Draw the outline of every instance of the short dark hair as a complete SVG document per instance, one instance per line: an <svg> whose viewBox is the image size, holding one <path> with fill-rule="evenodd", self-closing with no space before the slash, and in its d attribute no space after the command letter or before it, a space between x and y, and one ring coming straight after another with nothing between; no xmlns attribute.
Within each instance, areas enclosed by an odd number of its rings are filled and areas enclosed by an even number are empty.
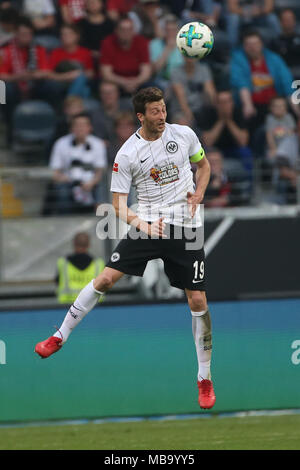
<svg viewBox="0 0 300 470"><path fill-rule="evenodd" d="M280 19L283 14L288 12L293 14L296 17L295 13L292 8L287 7L282 9L279 11L279 15Z"/></svg>
<svg viewBox="0 0 300 470"><path fill-rule="evenodd" d="M75 34L79 36L81 35L81 31L80 27L76 24L71 24L63 23L60 28L60 32L65 28L69 29L75 33Z"/></svg>
<svg viewBox="0 0 300 470"><path fill-rule="evenodd" d="M74 236L73 241L73 245L76 247L88 248L90 244L90 238L88 233L84 232L79 232Z"/></svg>
<svg viewBox="0 0 300 470"><path fill-rule="evenodd" d="M20 16L18 19L17 25L18 29L20 27L25 27L34 31L34 27L32 22L28 17L24 16Z"/></svg>
<svg viewBox="0 0 300 470"><path fill-rule="evenodd" d="M140 90L134 95L133 100L133 104L134 110L136 114L138 113L145 114L146 108L146 104L149 103L156 102L161 100L164 99L163 92L159 88L155 87L148 87Z"/></svg>
<svg viewBox="0 0 300 470"><path fill-rule="evenodd" d="M91 117L90 114L84 111L82 112L77 114L72 117L71 122L72 126L74 124L75 120L80 118L84 118L88 119L91 125L92 125Z"/></svg>
<svg viewBox="0 0 300 470"><path fill-rule="evenodd" d="M0 22L4 24L15 25L15 26L18 24L19 20L19 15L18 11L14 8L12 7L8 7L10 8L6 8L0 11Z"/></svg>
<svg viewBox="0 0 300 470"><path fill-rule="evenodd" d="M258 37L261 41L263 44L264 42L264 41L263 37L259 31L254 29L248 29L243 33L242 40L243 42L250 37L254 37L254 36Z"/></svg>

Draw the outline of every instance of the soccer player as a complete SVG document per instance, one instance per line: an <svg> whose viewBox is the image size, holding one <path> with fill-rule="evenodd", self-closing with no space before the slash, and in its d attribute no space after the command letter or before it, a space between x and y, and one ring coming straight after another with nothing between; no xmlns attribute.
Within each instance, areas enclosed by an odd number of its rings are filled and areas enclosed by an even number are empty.
<svg viewBox="0 0 300 470"><path fill-rule="evenodd" d="M35 350L41 357L45 358L58 351L67 340L71 332L85 316L99 302L99 297L106 292L125 274L142 276L149 260L160 258L164 261L164 268L172 286L185 290L192 317L192 327L198 362L198 373L199 403L201 408L212 408L215 402L215 397L210 370L212 346L211 323L205 292L204 257L203 243L199 248L201 226L200 207L210 176L210 167L198 138L192 129L187 126L166 123L167 113L162 91L154 87L139 90L133 98L133 105L141 126L123 145L117 154L113 167L111 189L113 196L113 203L117 216L131 226L129 232L119 243L102 273L84 287L70 308L60 328L54 335L36 345ZM136 187L138 202L137 214L127 207L127 199L132 183ZM190 162L197 163L196 183L194 185ZM194 241L190 242L193 234Z"/></svg>

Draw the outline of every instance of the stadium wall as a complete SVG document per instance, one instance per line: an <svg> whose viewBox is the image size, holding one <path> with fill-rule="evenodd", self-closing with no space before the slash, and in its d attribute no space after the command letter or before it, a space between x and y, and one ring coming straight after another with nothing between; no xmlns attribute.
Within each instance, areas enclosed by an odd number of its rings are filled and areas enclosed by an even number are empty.
<svg viewBox="0 0 300 470"><path fill-rule="evenodd" d="M196 413L200 412L197 402L196 372L197 366L191 328L191 317L188 307L183 303L170 304L131 305L120 307L102 305L87 316L61 351L46 360L42 360L33 352L35 343L45 338L51 331L52 325L60 324L65 312L60 310L0 312L0 340L5 346L5 361L0 361L0 422L5 422L84 418ZM212 366L217 400L213 411L218 413L238 410L300 408L300 315L300 299L222 302L210 303L213 322L214 353Z"/></svg>

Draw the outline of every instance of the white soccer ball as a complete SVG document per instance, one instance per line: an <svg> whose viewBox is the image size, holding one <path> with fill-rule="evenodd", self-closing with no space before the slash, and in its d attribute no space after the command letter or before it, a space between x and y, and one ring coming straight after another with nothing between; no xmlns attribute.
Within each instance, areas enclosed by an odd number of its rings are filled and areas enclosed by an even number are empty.
<svg viewBox="0 0 300 470"><path fill-rule="evenodd" d="M200 22L195 21L188 23L181 27L177 35L176 41L179 51L185 56L190 58L201 59L208 55L211 51L213 47L214 41L214 37L212 32L208 26Z"/></svg>

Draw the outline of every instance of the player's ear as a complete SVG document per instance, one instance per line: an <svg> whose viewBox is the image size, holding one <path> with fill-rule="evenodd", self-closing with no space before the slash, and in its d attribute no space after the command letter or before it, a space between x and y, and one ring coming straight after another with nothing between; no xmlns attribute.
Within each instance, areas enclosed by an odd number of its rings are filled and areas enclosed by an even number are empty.
<svg viewBox="0 0 300 470"><path fill-rule="evenodd" d="M137 117L142 125L143 122L144 120L144 114L140 113L137 113Z"/></svg>

